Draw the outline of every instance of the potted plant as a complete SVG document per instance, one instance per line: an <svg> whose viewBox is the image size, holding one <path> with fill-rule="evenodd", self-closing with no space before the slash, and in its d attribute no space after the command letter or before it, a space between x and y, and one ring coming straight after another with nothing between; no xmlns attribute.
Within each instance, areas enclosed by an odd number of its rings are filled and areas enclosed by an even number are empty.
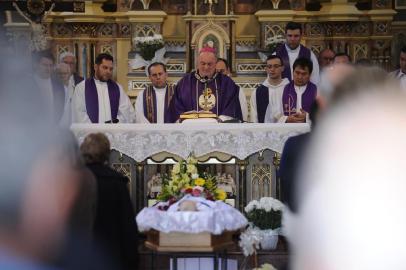
<svg viewBox="0 0 406 270"><path fill-rule="evenodd" d="M271 197L264 197L259 200L254 200L248 203L244 210L248 221L249 221L249 227L240 237L240 245L243 249L245 255L247 256L253 254L260 244L262 249L275 249L277 245L279 233L280 235L282 214L284 206L283 203L278 200Z"/></svg>
<svg viewBox="0 0 406 270"><path fill-rule="evenodd" d="M276 35L271 37L270 37L266 39L265 44L265 45L267 49L271 54L274 53L278 46L279 46L285 42L285 40L282 35Z"/></svg>

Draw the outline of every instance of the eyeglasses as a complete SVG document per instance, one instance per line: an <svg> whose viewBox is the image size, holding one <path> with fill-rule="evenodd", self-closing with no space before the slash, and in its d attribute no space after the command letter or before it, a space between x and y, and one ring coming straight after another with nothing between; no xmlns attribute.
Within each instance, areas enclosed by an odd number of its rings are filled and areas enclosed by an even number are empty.
<svg viewBox="0 0 406 270"><path fill-rule="evenodd" d="M271 68L275 68L275 69L280 67L283 65L277 65L279 64L272 65L268 64L267 63L266 68L271 69Z"/></svg>

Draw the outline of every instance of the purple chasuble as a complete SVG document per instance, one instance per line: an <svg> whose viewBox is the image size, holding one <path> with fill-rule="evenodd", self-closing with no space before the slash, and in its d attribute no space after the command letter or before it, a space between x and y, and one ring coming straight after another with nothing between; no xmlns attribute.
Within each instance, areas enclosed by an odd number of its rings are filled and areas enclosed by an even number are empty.
<svg viewBox="0 0 406 270"><path fill-rule="evenodd" d="M144 115L148 120L151 123L157 123L157 109L156 94L154 89L152 85L150 85L144 90L143 97L143 101ZM172 85L168 85L167 84L165 93L164 114L164 121L166 124L167 114L168 108L171 100L174 93L174 88Z"/></svg>
<svg viewBox="0 0 406 270"><path fill-rule="evenodd" d="M216 74L214 79L211 80L206 84L198 80L195 76L195 72L193 72L185 75L177 84L175 88L175 92L169 108L168 115L165 120L165 122L173 123L179 119L180 114L189 111L199 111L203 109L198 106L198 99L200 95L202 95L205 86L211 89L216 98L216 104L210 111L216 114L229 116L238 119L242 121L242 112L239 100L239 88L232 79L225 75L220 74Z"/></svg>
<svg viewBox="0 0 406 270"><path fill-rule="evenodd" d="M294 87L294 83L293 81L286 85L284 89L282 98L284 114L285 116L289 116L291 114L296 113L297 99L297 95ZM303 94L302 95L302 109L307 112L310 112L311 104L315 101L317 93L317 86L309 81Z"/></svg>
<svg viewBox="0 0 406 270"><path fill-rule="evenodd" d="M269 88L261 84L256 90L256 103L258 122L260 123L264 123L265 116L267 107L268 107L269 101Z"/></svg>
<svg viewBox="0 0 406 270"><path fill-rule="evenodd" d="M288 78L291 82L292 80L292 76L290 66L289 57L287 49L285 44L281 44L276 50L276 55L282 58L284 65L284 69L282 73L282 78ZM301 45L298 46L300 46L298 58L302 58L303 57L308 59L311 60L311 53L309 49Z"/></svg>
<svg viewBox="0 0 406 270"><path fill-rule="evenodd" d="M92 123L99 123L99 110L98 97L97 90L95 82L93 78L90 78L85 81L85 96L86 110L89 117ZM119 106L120 92L119 87L113 80L109 80L107 81L110 104L112 121L113 120L117 119L118 110Z"/></svg>

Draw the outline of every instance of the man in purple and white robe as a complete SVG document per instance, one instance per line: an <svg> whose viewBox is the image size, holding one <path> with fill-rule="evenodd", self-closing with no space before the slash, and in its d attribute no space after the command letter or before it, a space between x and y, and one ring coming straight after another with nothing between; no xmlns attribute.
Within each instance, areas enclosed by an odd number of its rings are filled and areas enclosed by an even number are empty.
<svg viewBox="0 0 406 270"><path fill-rule="evenodd" d="M165 123L165 116L167 113L170 102L174 93L174 87L167 84L167 76L168 76L165 65L159 62L155 62L148 66L148 74L152 85L150 85L144 90L139 93L135 104L136 118L136 123Z"/></svg>
<svg viewBox="0 0 406 270"><path fill-rule="evenodd" d="M312 61L306 58L299 58L294 62L293 69L293 80L285 86L282 95L282 102L271 110L270 117L280 123L298 123L309 122L308 115L313 102L315 101L317 94L317 86L310 81L310 76L312 72Z"/></svg>
<svg viewBox="0 0 406 270"><path fill-rule="evenodd" d="M96 57L94 69L95 72L94 77L81 82L76 86L73 101L73 123L133 123L135 120L135 111L131 103L129 98L120 85L111 79L113 71L113 57L107 54L101 54Z"/></svg>
<svg viewBox="0 0 406 270"><path fill-rule="evenodd" d="M267 77L261 85L259 86L252 92L250 102L251 107L250 118L251 122L257 123L272 122L277 121L266 116L270 114L268 111L274 108L279 108L282 101L282 95L284 88L290 81L286 78L282 78L282 73L284 68L282 60L279 56L275 55L269 55L266 62L266 67Z"/></svg>
<svg viewBox="0 0 406 270"><path fill-rule="evenodd" d="M217 115L223 121L234 119L242 120L242 113L239 98L239 88L232 79L225 75L216 72L216 65L217 59L214 48L206 47L200 51L197 63L197 70L187 74L178 82L175 89L175 93L170 104L169 113L167 117L167 122L176 122L179 118L180 114L190 111L201 111L206 109Z"/></svg>
<svg viewBox="0 0 406 270"><path fill-rule="evenodd" d="M288 22L285 28L286 43L279 46L276 50L276 55L282 58L285 67L281 77L291 80L293 79L292 75L293 71L293 65L294 61L298 58L306 58L312 61L313 67L313 71L310 78L311 82L317 85L319 81L319 66L317 58L311 50L300 44L302 36L302 28L300 24L295 22Z"/></svg>

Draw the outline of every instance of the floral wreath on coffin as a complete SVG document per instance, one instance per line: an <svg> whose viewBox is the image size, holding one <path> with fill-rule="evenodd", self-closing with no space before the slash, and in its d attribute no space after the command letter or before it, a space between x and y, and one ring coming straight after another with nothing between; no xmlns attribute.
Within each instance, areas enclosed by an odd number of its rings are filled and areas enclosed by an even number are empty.
<svg viewBox="0 0 406 270"><path fill-rule="evenodd" d="M226 193L223 189L217 188L217 183L215 177L205 172L199 174L197 166L197 160L191 153L186 160L181 160L175 164L169 176L164 176L162 191L157 197L159 201L167 202L167 204L159 207L162 210L166 210L173 204L188 194L195 197L201 197L212 201L219 200L224 201L227 197Z"/></svg>

